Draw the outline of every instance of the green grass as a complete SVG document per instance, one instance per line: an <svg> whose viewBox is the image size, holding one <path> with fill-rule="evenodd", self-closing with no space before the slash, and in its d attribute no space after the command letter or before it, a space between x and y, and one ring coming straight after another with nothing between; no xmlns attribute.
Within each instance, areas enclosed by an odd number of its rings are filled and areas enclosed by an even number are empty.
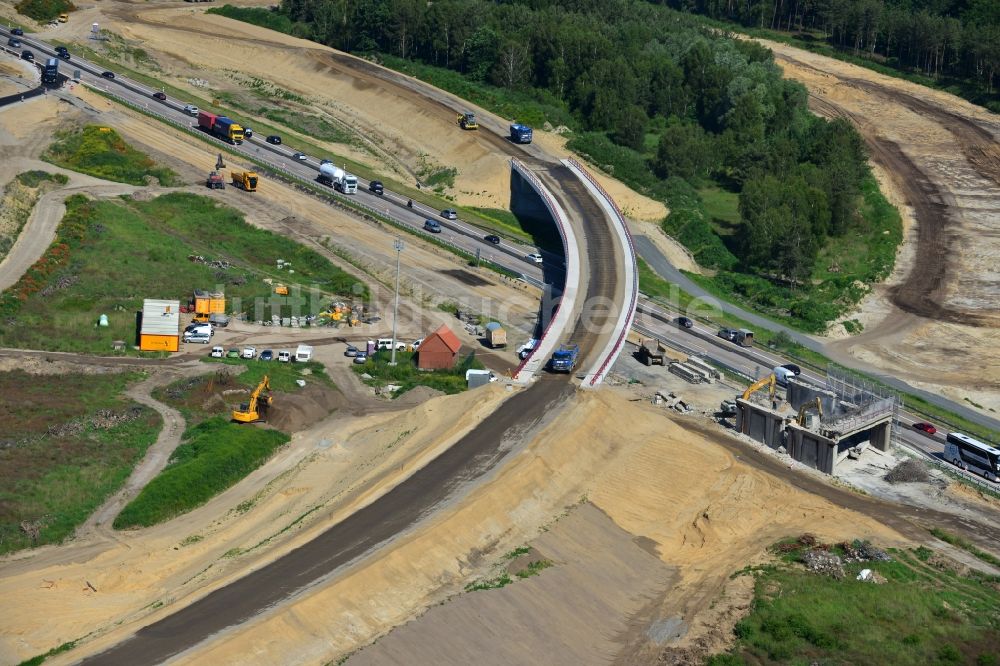
<svg viewBox="0 0 1000 666"><path fill-rule="evenodd" d="M95 375L71 374L37 376L18 371L0 373L0 393L3 397L4 428L0 436L0 540L0 554L37 545L59 543L71 534L112 494L120 488L134 467L157 437L162 421L157 413L124 397L123 392L128 385L142 378L138 373ZM40 524L38 539L35 543L21 527L23 522ZM109 421L99 418L102 409L121 417L122 421Z"/></svg>
<svg viewBox="0 0 1000 666"><path fill-rule="evenodd" d="M540 248L559 254L563 253L563 246L562 239L555 224L550 220L540 220L517 216L513 213L504 209L474 207L468 210L473 211L479 218L487 222L491 228L505 235L512 236L519 240L535 244Z"/></svg>
<svg viewBox="0 0 1000 666"><path fill-rule="evenodd" d="M538 575L541 571L552 566L552 562L548 560L536 560L529 562L526 568L517 571L516 576L519 578L524 579Z"/></svg>
<svg viewBox="0 0 1000 666"><path fill-rule="evenodd" d="M735 625L736 646L727 653L707 659L709 666L728 666L732 664L871 664L898 665L955 663L982 664L995 663L995 646L1000 643L1000 594L995 581L973 572L966 576L927 565L916 551L892 551L893 562L855 563L844 565L847 575L844 581L806 571L797 565L780 564L757 569L752 613ZM861 568L872 568L888 580L884 585L854 580Z"/></svg>
<svg viewBox="0 0 1000 666"><path fill-rule="evenodd" d="M54 174L40 170L31 170L17 175L16 179L20 184L30 188L38 188L44 183L53 183L61 185L65 185L68 181L68 177L63 174Z"/></svg>
<svg viewBox="0 0 1000 666"><path fill-rule="evenodd" d="M958 547L970 553L979 559L995 567L1000 568L1000 558L990 553L980 549L967 540L947 532L938 528L932 528L930 531L933 536L945 542Z"/></svg>
<svg viewBox="0 0 1000 666"><path fill-rule="evenodd" d="M218 363L247 367L235 378L238 384L247 387L256 387L266 374L272 390L291 393L302 389L296 384L296 380L316 381L332 387L333 383L326 373L325 368L322 364L314 361L289 363L241 359L203 357L201 360L208 363ZM288 349L294 353L294 346Z"/></svg>
<svg viewBox="0 0 1000 666"><path fill-rule="evenodd" d="M491 579L485 579L466 585L465 590L467 592L479 591L493 589L498 589L510 584L514 581L507 572L505 572Z"/></svg>
<svg viewBox="0 0 1000 666"><path fill-rule="evenodd" d="M155 178L161 186L171 186L179 184L179 179L173 171L165 167L158 167L152 159L131 147L111 128L91 125L78 129L63 131L56 134L56 140L43 155L43 159L59 166L103 179L135 185L145 185L150 177Z"/></svg>
<svg viewBox="0 0 1000 666"><path fill-rule="evenodd" d="M143 489L135 499L126 506L114 521L115 529L151 526L192 510L233 485L267 461L290 438L282 432L229 422L226 417L216 417L191 428L184 433L184 441L175 451L167 467Z"/></svg>
<svg viewBox="0 0 1000 666"><path fill-rule="evenodd" d="M722 236L730 236L735 234L742 223L739 211L739 193L727 191L717 186L699 188L698 193L702 200L705 210L716 232Z"/></svg>
<svg viewBox="0 0 1000 666"><path fill-rule="evenodd" d="M35 20L42 23L50 21L57 18L62 13L66 13L75 10L76 6L68 0L23 0L15 6L18 12Z"/></svg>
<svg viewBox="0 0 1000 666"><path fill-rule="evenodd" d="M365 382L372 386L384 386L391 383L401 387L391 395L395 398L418 386L427 386L449 394L460 393L468 388L464 373L469 369L483 369L484 367L475 357L474 353L460 359L454 368L429 371L416 368L416 352L397 351L396 356L397 366L390 366L391 351L381 350L372 355L365 364L352 364L352 368L358 375L367 373L373 378Z"/></svg>
<svg viewBox="0 0 1000 666"><path fill-rule="evenodd" d="M323 310L333 297L367 298L368 288L316 252L282 236L247 225L240 213L208 198L186 193L170 193L144 203L126 198L92 202L77 194L67 199L67 213L59 227L55 243L18 283L0 295L0 314L7 323L0 330L0 345L66 351L110 353L112 340L135 340L135 311L141 310L143 298L177 298L186 303L195 288L224 288L229 312L244 312L254 319L270 319L272 312L308 314ZM264 277L305 288L298 295L294 287L289 296L275 296ZM189 254L232 263L227 270L188 260ZM292 262L294 276L275 268L276 257ZM97 328L99 314L108 314L110 327Z"/></svg>

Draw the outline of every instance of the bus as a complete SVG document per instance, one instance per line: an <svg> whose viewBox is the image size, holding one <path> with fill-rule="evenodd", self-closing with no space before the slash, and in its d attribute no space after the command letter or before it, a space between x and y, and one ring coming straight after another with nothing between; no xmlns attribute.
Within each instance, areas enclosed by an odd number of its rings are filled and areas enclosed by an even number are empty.
<svg viewBox="0 0 1000 666"><path fill-rule="evenodd" d="M961 433L952 432L947 435L943 458L964 470L971 469L979 473L992 482L996 482L1000 473L1000 450L992 446L981 442Z"/></svg>

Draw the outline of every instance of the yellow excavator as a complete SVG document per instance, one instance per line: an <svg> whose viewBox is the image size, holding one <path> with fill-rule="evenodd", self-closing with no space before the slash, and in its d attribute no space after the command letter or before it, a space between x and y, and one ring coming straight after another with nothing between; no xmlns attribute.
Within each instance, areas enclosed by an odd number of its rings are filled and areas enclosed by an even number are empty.
<svg viewBox="0 0 1000 666"><path fill-rule="evenodd" d="M814 409L818 412L818 416L822 421L823 413L822 404L820 398L816 397L815 401L804 403L800 408L797 418L797 422L799 426L804 426L805 422L805 417L807 410Z"/></svg>
<svg viewBox="0 0 1000 666"><path fill-rule="evenodd" d="M769 387L769 396L772 401L774 399L776 391L776 376L773 374L770 375L753 383L743 392L742 397L743 400L748 400L752 394L765 387Z"/></svg>
<svg viewBox="0 0 1000 666"><path fill-rule="evenodd" d="M251 423L262 420L266 420L267 411L271 404L272 400L270 393L269 378L265 375L251 395L249 403L241 404L239 409L232 412L232 420L239 423Z"/></svg>

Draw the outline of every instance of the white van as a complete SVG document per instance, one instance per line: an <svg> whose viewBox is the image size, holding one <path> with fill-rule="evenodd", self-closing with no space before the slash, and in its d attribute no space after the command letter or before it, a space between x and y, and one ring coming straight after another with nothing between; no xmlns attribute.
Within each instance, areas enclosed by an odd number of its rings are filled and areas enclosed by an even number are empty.
<svg viewBox="0 0 1000 666"><path fill-rule="evenodd" d="M294 360L297 362L306 362L311 360L313 351L313 347L308 345L299 345L296 350Z"/></svg>
<svg viewBox="0 0 1000 666"><path fill-rule="evenodd" d="M787 386L788 379L796 376L797 373L790 369L780 366L773 368L773 372L777 384L781 386Z"/></svg>
<svg viewBox="0 0 1000 666"><path fill-rule="evenodd" d="M225 349L220 346L214 346L211 351L210 356L214 358L225 358Z"/></svg>
<svg viewBox="0 0 1000 666"><path fill-rule="evenodd" d="M279 350L277 354L277 360L280 362L291 362L291 353L287 350Z"/></svg>

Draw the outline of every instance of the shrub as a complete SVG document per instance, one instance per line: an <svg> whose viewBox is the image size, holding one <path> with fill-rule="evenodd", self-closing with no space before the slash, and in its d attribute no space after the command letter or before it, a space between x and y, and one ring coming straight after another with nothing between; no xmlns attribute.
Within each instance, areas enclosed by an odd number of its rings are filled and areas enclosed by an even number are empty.
<svg viewBox="0 0 1000 666"><path fill-rule="evenodd" d="M56 18L61 14L75 10L76 6L68 0L24 0L15 6L18 12L40 22L45 22L50 21Z"/></svg>
<svg viewBox="0 0 1000 666"><path fill-rule="evenodd" d="M179 182L176 173L165 167L157 167L153 160L124 141L116 131L108 127L88 126L79 130L62 133L43 155L43 159L63 167L104 179L136 185L145 185L149 176L156 178L162 186L171 186Z"/></svg>

